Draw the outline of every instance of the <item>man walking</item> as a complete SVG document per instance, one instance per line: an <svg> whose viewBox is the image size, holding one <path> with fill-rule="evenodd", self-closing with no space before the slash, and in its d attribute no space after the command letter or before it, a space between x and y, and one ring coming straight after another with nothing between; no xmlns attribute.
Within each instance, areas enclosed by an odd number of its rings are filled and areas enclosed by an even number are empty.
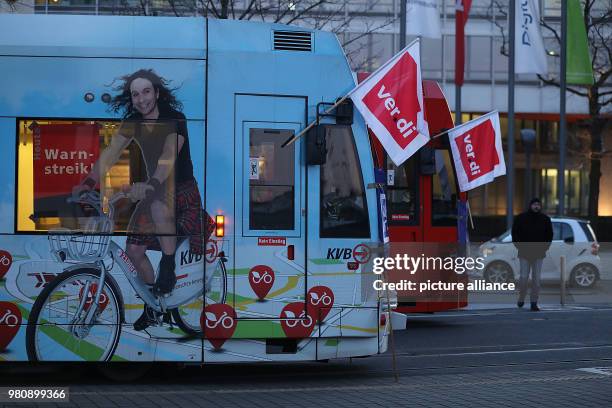
<svg viewBox="0 0 612 408"><path fill-rule="evenodd" d="M537 305L540 287L542 263L551 244L553 236L551 218L541 212L542 207L541 202L538 198L533 198L530 202L528 210L520 214L515 218L512 229L512 239L514 244L518 251L520 266L519 296L517 304L519 308L523 307L528 285L529 277L531 270L532 284L530 297L531 303L531 311L540 311Z"/></svg>

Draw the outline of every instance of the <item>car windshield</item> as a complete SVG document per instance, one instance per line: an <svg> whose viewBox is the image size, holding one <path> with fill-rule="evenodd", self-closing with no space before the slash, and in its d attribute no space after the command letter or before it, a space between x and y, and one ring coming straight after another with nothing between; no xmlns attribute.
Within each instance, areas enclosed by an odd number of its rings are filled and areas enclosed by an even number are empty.
<svg viewBox="0 0 612 408"><path fill-rule="evenodd" d="M595 234L590 224L586 222L579 222L579 224L585 234L587 238L588 242L595 242L596 240Z"/></svg>
<svg viewBox="0 0 612 408"><path fill-rule="evenodd" d="M505 240L509 237L510 233L510 230L506 231L494 239L497 240L495 241L501 242Z"/></svg>

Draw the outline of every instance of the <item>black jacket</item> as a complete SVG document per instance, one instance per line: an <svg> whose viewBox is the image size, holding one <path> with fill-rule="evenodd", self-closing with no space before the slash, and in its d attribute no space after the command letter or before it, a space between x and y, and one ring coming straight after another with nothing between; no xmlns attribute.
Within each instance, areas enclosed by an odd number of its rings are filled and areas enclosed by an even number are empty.
<svg viewBox="0 0 612 408"><path fill-rule="evenodd" d="M544 259L552 241L553 233L551 219L546 214L529 211L522 213L515 217L512 229L512 239L514 244L518 251L518 257L529 260Z"/></svg>

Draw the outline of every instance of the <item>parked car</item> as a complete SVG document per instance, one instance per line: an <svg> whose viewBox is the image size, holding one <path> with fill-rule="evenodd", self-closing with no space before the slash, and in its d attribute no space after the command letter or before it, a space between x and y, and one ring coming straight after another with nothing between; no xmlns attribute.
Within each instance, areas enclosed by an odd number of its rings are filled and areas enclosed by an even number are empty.
<svg viewBox="0 0 612 408"><path fill-rule="evenodd" d="M600 277L601 260L598 254L599 248L594 231L588 221L569 218L552 218L553 234L553 241L543 262L542 271L542 282L560 282L560 257L565 254L566 262L566 283L576 287L585 288L593 286ZM488 282L497 283L513 282L519 279L520 273L519 261L516 248L512 243L511 231L506 231L498 237L492 239L482 244L479 248L479 256L484 258L483 278Z"/></svg>

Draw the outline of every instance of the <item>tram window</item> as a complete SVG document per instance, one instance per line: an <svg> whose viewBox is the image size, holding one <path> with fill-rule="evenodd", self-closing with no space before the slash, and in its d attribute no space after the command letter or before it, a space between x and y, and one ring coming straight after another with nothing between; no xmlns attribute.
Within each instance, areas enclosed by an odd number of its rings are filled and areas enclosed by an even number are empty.
<svg viewBox="0 0 612 408"><path fill-rule="evenodd" d="M390 224L398 224L402 225L418 223L418 189L419 181L417 171L418 159L417 155L414 155L400 166L396 166L391 160L387 160L387 190L388 220Z"/></svg>
<svg viewBox="0 0 612 408"><path fill-rule="evenodd" d="M281 144L294 133L289 130L271 130L250 128L249 149L249 230L293 230L295 222L294 214L295 210L295 155L294 144L281 149Z"/></svg>
<svg viewBox="0 0 612 408"><path fill-rule="evenodd" d="M365 191L359 160L350 126L326 126L327 159L325 164L320 166L320 194L321 198L320 217L320 236L326 238L365 238L370 237L370 230Z"/></svg>
<svg viewBox="0 0 612 408"><path fill-rule="evenodd" d="M163 133L154 131L163 126L164 135L168 132L175 132L179 125L176 121L156 122L154 126L150 124L139 124L135 122L95 121L80 119L65 120L27 119L18 122L18 163L16 205L17 209L16 230L20 232L43 232L58 229L78 230L85 233L109 232L100 228L106 224L94 222L99 213L91 207L69 202L73 187L81 183L89 174L103 151L110 145L114 135L121 133L126 137L127 146L120 147L118 159L101 178L96 189L100 192L102 209L107 212L109 198L135 182L147 182L146 162L156 150L168 148L166 144L154 143L146 144L144 155L141 145L147 135L140 133L134 137L135 132L144 132L144 125L152 135ZM115 206L114 233L128 232L128 225L136 205L129 200L120 200ZM162 187L174 190L174 179L167 179Z"/></svg>
<svg viewBox="0 0 612 408"><path fill-rule="evenodd" d="M449 150L436 150L435 154L436 172L432 178L432 226L455 226L457 222L457 203L458 197L454 171Z"/></svg>

